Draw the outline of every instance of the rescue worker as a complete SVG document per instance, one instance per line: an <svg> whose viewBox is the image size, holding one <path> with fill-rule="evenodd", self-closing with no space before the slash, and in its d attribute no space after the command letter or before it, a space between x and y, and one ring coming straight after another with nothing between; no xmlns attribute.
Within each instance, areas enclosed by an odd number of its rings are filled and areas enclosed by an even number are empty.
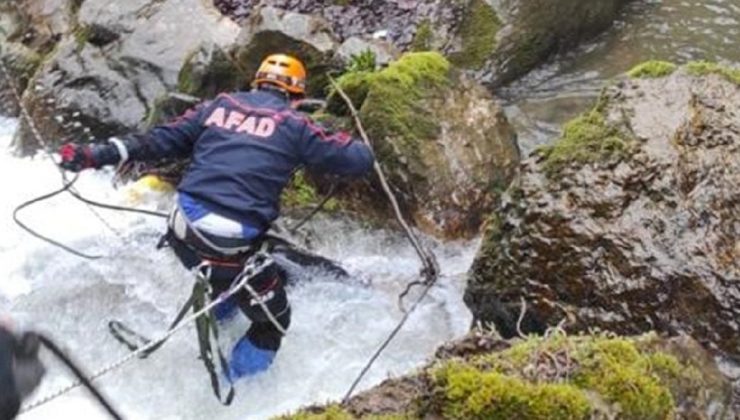
<svg viewBox="0 0 740 420"><path fill-rule="evenodd" d="M145 133L109 139L107 144L91 145L67 144L60 148L61 166L70 171L120 164L125 161L152 161L169 157L192 157L191 162L177 188L177 206L169 218L167 240L182 263L190 270L206 261L211 269L210 279L215 296L227 289L245 261L258 247L264 234L279 214L280 194L296 168L303 165L319 171L345 176L362 176L371 170L374 159L369 147L345 133L331 134L294 109L293 105L305 97L306 71L302 62L288 55L269 55L261 64L252 84L253 90L222 94L197 106L169 124L158 126ZM267 370L281 344L282 335L257 302L244 290L214 310L217 319L225 319L234 314L237 305L253 323L232 350L227 374L233 380ZM290 312L281 271L274 264L248 282L285 330L290 325Z"/></svg>
<svg viewBox="0 0 740 420"><path fill-rule="evenodd" d="M22 399L29 395L38 385L45 371L38 357L39 341L33 333L26 333L19 337L11 331L10 327L0 322L0 420L12 420L18 413Z"/></svg>

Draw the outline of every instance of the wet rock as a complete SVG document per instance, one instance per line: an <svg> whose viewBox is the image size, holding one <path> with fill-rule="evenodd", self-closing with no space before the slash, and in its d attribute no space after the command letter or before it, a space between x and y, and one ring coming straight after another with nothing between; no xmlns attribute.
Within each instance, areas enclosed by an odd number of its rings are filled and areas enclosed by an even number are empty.
<svg viewBox="0 0 740 420"><path fill-rule="evenodd" d="M0 7L0 19L3 29L0 33L8 32L4 35L0 34L0 39L7 37L10 41L19 42L42 54L48 53L63 36L71 31L75 24L76 15L81 0L18 0L5 2ZM9 24L5 25L6 20Z"/></svg>
<svg viewBox="0 0 740 420"><path fill-rule="evenodd" d="M690 337L661 338L654 334L625 338L597 334L589 336L568 336L556 332L548 337L504 342L491 337L485 341L501 343L495 348L467 354L471 338L460 341L462 357L437 359L415 374L396 379L390 379L370 390L359 394L343 405L314 406L280 419L337 419L378 418L436 419L441 418L464 419L476 418L497 419L593 419L612 418L629 419L696 418L731 419L733 415L729 406L731 387L709 355ZM471 341L481 341L480 335Z"/></svg>
<svg viewBox="0 0 740 420"><path fill-rule="evenodd" d="M541 150L523 164L521 175L490 222L483 245L472 269L465 299L479 321L495 323L501 332L513 336L525 300L528 324L520 327L526 331L564 322L571 331L598 327L624 334L653 330L690 334L706 346L740 356L740 198L737 187L740 174L740 72L705 63L691 65L662 78L623 80L606 90L595 109L566 125L562 139L553 146Z"/></svg>
<svg viewBox="0 0 740 420"><path fill-rule="evenodd" d="M463 26L460 42L468 62L467 67L478 70L474 73L478 79L493 87L507 83L526 73L555 53L562 52L610 27L617 15L621 6L630 0L504 0L491 2L495 8L495 15L501 23L496 32L495 42L482 65L478 66L474 60L483 54L479 51L487 47L480 42L487 43L490 38L486 31L490 32L490 24L480 21L481 13L487 13L482 0L472 0L472 6L477 10L468 15L469 22ZM482 29L471 30L470 27Z"/></svg>
<svg viewBox="0 0 740 420"><path fill-rule="evenodd" d="M376 154L397 195L418 226L430 233L444 237L470 236L476 233L484 217L493 207L500 191L506 188L513 176L519 161L519 153L515 135L502 110L484 88L453 69L439 53L408 53L385 69L375 72L350 73L339 79L339 83L352 98L374 146ZM374 203L360 202L356 209L367 214L367 208L385 210L377 204L386 202L376 198L384 196L377 186L375 194L360 194ZM329 111L346 114L344 103L338 96L330 96ZM385 218L392 218L389 212Z"/></svg>
<svg viewBox="0 0 740 420"><path fill-rule="evenodd" d="M174 1L146 0L113 3L101 0L85 0L75 14L76 25L62 40L48 57L32 82L33 89L26 92L23 102L32 113L35 122L53 143L64 137L82 141L92 137L101 138L145 127L147 116L156 100L167 92L177 90L180 71L186 61L205 44L225 48L233 42L238 32L236 24L224 18L207 3L197 0ZM15 144L22 150L29 151L38 145L24 122L16 134ZM189 42L172 42L178 39Z"/></svg>
<svg viewBox="0 0 740 420"><path fill-rule="evenodd" d="M248 84L253 78L255 74L248 73L236 61L231 54L216 44L207 44L192 53L188 58L180 71L178 78L178 91L187 94L202 98L212 98L222 92L226 92L248 88Z"/></svg>
<svg viewBox="0 0 740 420"><path fill-rule="evenodd" d="M21 43L7 42L0 45L0 60L3 66L0 70L0 115L11 116L18 116L18 111L16 94L20 95L25 89L29 81L40 64L42 58L31 49Z"/></svg>

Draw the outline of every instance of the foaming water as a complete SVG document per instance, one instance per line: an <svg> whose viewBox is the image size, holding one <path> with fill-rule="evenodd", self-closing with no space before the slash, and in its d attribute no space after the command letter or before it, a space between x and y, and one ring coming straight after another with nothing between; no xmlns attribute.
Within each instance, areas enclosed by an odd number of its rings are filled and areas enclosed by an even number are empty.
<svg viewBox="0 0 740 420"><path fill-rule="evenodd" d="M409 281L416 279L421 264L411 248L400 235L382 230L368 230L352 222L319 218L307 228L314 251L341 262L352 275L350 280L340 281L316 274L289 289L294 314L291 329L270 371L238 384L236 399L230 408L222 407L216 400L198 354L194 328L190 327L178 334L147 360L137 360L101 379L98 384L128 419L261 419L291 411L303 405L341 398L365 363L402 316L397 305L397 295ZM15 122L0 119L0 194L0 312L10 312L20 325L44 331L63 344L86 369L92 372L128 354L108 333L107 322L119 318L151 338L162 332L188 295L193 279L168 250L154 250L164 221L146 216L97 210L110 226L106 226L83 204L65 195L37 204L19 215L22 220L42 233L85 252L104 255L103 260L85 261L26 234L12 222L13 209L24 201L49 192L60 186L60 174L47 158L22 159L13 157L8 149ZM463 279L477 248L477 242L437 243L427 239L439 258L444 275L362 383L365 389L392 375L402 374L422 365L442 342L466 333L471 317L462 301ZM76 390L20 417L24 419L93 419L106 417L84 391ZM85 172L76 186L87 197L111 203L131 204L133 194L126 189L115 190L110 187L111 172ZM49 372L35 398L41 397L68 384L73 378L44 354ZM228 351L233 341L245 330L248 321L241 317L224 326L223 347ZM162 196L137 201L144 208L167 208L172 197Z"/></svg>
<svg viewBox="0 0 740 420"><path fill-rule="evenodd" d="M499 93L508 100L507 113L517 128L521 149L528 151L539 145L548 143L557 138L563 123L591 107L600 91L610 80L642 62L655 59L683 63L694 60L709 60L737 66L740 62L740 49L736 46L740 35L740 3L736 0L639 0L629 4L613 28L591 43L567 55L558 57Z"/></svg>

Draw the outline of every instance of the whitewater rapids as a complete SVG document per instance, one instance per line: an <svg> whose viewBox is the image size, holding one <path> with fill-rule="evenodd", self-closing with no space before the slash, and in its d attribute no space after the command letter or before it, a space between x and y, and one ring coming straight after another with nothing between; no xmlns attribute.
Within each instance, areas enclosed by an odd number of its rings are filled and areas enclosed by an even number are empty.
<svg viewBox="0 0 740 420"><path fill-rule="evenodd" d="M288 289L293 309L292 326L270 371L239 383L233 406L223 408L214 397L199 355L193 327L184 329L147 360L136 360L96 382L126 419L262 419L289 412L307 404L320 403L341 398L367 360L402 317L395 300L406 283L416 279L421 264L406 239L396 233L369 229L351 222L321 218L308 226L314 251L340 262L353 275L349 282L318 276ZM67 349L90 373L126 355L128 351L108 334L107 322L117 318L152 338L163 332L191 290L193 279L168 250L156 251L154 247L164 227L160 218L97 209L105 224L88 207L65 194L33 206L20 214L21 219L41 233L87 253L104 255L104 259L86 261L29 235L12 222L12 210L23 202L61 187L59 172L42 153L34 158L16 158L10 152L10 141L17 121L0 118L0 313L10 313L19 327L44 331ZM473 259L478 242L436 243L425 237L438 257L443 276L359 387L366 389L392 375L404 374L424 364L442 342L465 335L472 317L462 301L465 274ZM112 189L112 172L85 172L76 186L84 196L111 203L166 210L171 202L171 196L135 194L130 188ZM23 415L19 419L103 419L108 417L80 388ZM49 373L29 403L70 383L74 378L47 354L42 354ZM223 348L228 352L234 340L246 329L247 319L240 317L224 326Z"/></svg>

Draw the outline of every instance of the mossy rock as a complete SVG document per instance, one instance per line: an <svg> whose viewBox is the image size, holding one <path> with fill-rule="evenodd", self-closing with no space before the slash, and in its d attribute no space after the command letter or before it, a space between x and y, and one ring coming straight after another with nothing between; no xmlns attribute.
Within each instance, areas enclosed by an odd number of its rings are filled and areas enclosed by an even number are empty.
<svg viewBox="0 0 740 420"><path fill-rule="evenodd" d="M656 60L652 60L639 64L627 72L627 75L632 78L658 78L667 76L673 73L678 67L674 64L669 62Z"/></svg>
<svg viewBox="0 0 740 420"><path fill-rule="evenodd" d="M491 56L496 46L496 35L503 25L492 6L486 0L471 0L460 27L458 35L461 46L460 50L449 55L450 62L462 68L476 70L481 68ZM422 31L419 39L414 41L421 43L426 38L431 38L431 31Z"/></svg>
<svg viewBox="0 0 740 420"><path fill-rule="evenodd" d="M280 419L290 420L327 419L480 419L563 420L616 418L628 420L659 420L673 418L722 418L728 414L731 391L730 384L720 373L708 354L696 342L685 336L666 340L652 333L638 337L622 337L601 333L572 337L556 331L545 337L532 337L505 342L494 338L488 341L498 343L463 357L440 359L410 377L388 380L376 388L355 397L343 406L314 407ZM469 343L462 339L460 346L467 348ZM481 342L482 336L475 336L475 342ZM388 401L398 399L394 405Z"/></svg>
<svg viewBox="0 0 740 420"><path fill-rule="evenodd" d="M398 165L398 155L407 156L417 152L421 141L435 138L439 132L438 122L431 111L420 105L425 98L439 94L449 83L450 64L441 54L432 52L406 54L381 71L349 73L338 79L337 83L350 97L365 124L369 136L374 139L394 138L393 147L384 142L376 145L376 151L384 163ZM340 115L347 115L348 109L338 94L332 93L329 98L329 110Z"/></svg>
<svg viewBox="0 0 740 420"><path fill-rule="evenodd" d="M491 208L497 196L510 182L519 160L519 153L515 135L501 109L486 90L456 70L444 56L436 52L406 53L383 70L350 72L339 78L336 82L352 101L374 148L376 156L390 182L395 188L403 208L410 213L418 226L432 234L449 237L467 236L476 233L482 221L482 215ZM328 111L339 116L349 116L348 107L339 94L332 92L328 99Z"/></svg>
<svg viewBox="0 0 740 420"><path fill-rule="evenodd" d="M565 124L561 137L551 145L540 147L536 152L541 156L543 169L549 176L554 176L565 166L591 164L621 159L629 153L633 140L626 134L621 131L616 124L608 122L603 108L604 104L600 102L595 108L579 116Z"/></svg>
<svg viewBox="0 0 740 420"><path fill-rule="evenodd" d="M679 410L677 398L697 397L707 412L712 412L711 402L702 397L708 385L717 385L718 371L702 372L697 366L706 367L699 361L705 354L698 345L684 342L681 346L687 346L699 360L681 360L658 344L668 342L651 335L635 338L614 337L607 335L569 337L557 334L547 338L529 338L502 352L476 357L471 360L447 362L432 372L442 403L440 407L446 418L480 418L569 419L602 418L616 415L624 419L664 419L687 413ZM722 405L729 403L729 385L723 381L719 386L720 393L715 396Z"/></svg>
<svg viewBox="0 0 740 420"><path fill-rule="evenodd" d="M722 76L728 80L740 86L740 69L728 67L717 63L704 61L694 61L696 62L691 62L686 65L686 69L688 73L694 76L703 76L711 74L717 74Z"/></svg>

